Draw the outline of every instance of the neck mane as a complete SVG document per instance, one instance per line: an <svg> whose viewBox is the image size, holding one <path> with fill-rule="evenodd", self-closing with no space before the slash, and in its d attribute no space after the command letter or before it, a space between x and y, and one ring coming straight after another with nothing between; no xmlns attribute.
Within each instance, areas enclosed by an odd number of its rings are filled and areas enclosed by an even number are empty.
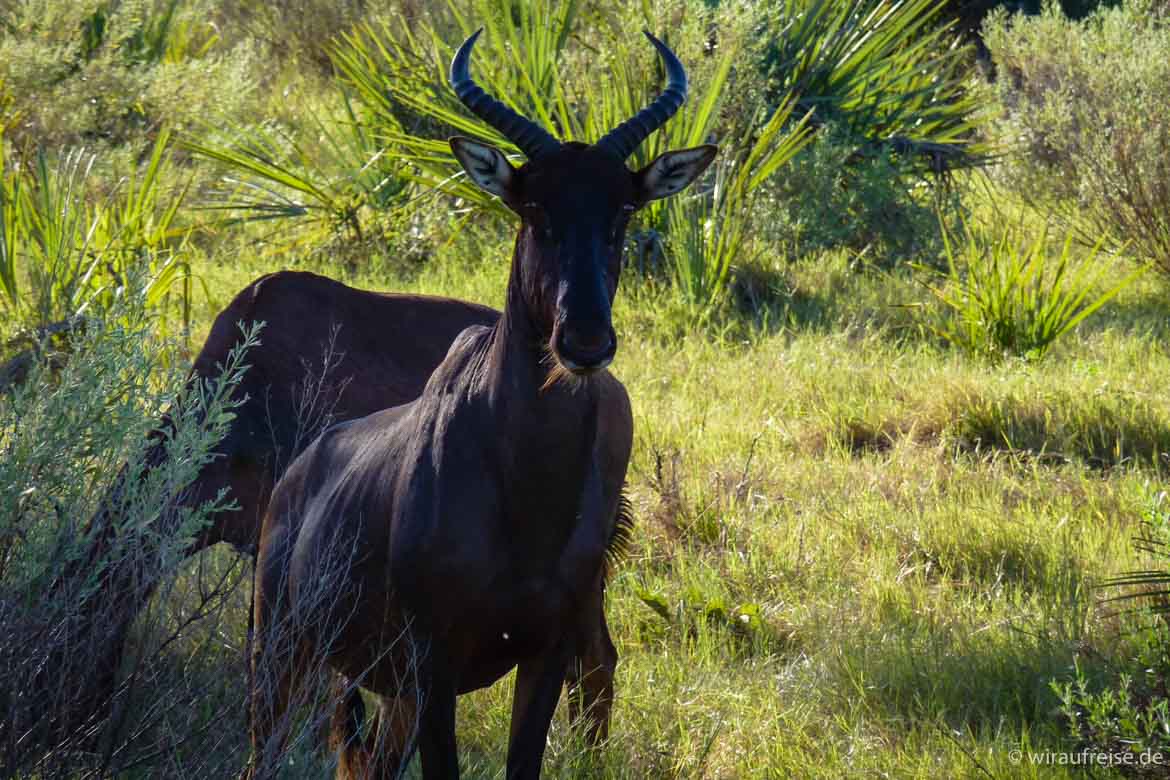
<svg viewBox="0 0 1170 780"><path fill-rule="evenodd" d="M520 399L527 397L530 390L540 390L554 364L548 350L549 334L543 333L531 314L524 288L522 259L529 240L526 227L522 227L516 239L506 291L504 309L501 317L493 327L486 358L487 380L497 391L506 389L509 394L521 391Z"/></svg>
<svg viewBox="0 0 1170 780"><path fill-rule="evenodd" d="M506 427L530 437L544 438L549 435L566 435L565 424L573 428L585 423L588 417L596 416L596 394L593 381L589 378L573 376L559 366L548 348L550 334L544 332L530 311L522 267L522 261L529 239L526 228L522 228L516 241L507 288L503 314L491 329L483 357L480 388Z"/></svg>

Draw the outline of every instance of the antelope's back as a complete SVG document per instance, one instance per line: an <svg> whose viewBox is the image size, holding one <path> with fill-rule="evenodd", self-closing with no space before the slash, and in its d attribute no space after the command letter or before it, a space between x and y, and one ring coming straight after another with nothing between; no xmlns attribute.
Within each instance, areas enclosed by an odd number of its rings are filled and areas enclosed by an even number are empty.
<svg viewBox="0 0 1170 780"><path fill-rule="evenodd" d="M241 341L240 324L264 323L259 343L245 358L249 367L235 397L245 399L218 450L221 456L204 470L191 492L195 501L208 499L226 486L239 505L239 511L219 515L205 542L227 541L248 549L255 544L269 494L286 467L320 432L333 423L354 419L415 399L460 332L469 326L494 324L500 313L488 307L447 298L364 291L309 272L282 271L262 277L242 290L217 318L193 368L193 378L216 378L230 351Z"/></svg>

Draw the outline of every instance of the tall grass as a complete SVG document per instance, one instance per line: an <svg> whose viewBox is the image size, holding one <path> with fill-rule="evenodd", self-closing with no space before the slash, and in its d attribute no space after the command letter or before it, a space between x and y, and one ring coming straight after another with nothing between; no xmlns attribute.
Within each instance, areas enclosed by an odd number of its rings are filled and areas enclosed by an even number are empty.
<svg viewBox="0 0 1170 780"><path fill-rule="evenodd" d="M944 229L947 271L939 273L942 283L927 284L942 310L927 324L939 337L973 355L997 360L1009 355L1037 361L1045 356L1057 339L1071 331L1145 271L1140 267L1103 289L1099 288L1108 267L1098 261L1100 243L1083 259L1073 260L1074 235L1069 234L1054 255L1046 232L1028 241L1022 230L1008 227L995 235L964 225L964 235L957 238Z"/></svg>
<svg viewBox="0 0 1170 780"><path fill-rule="evenodd" d="M11 330L31 332L61 323L68 323L109 306L126 290L130 275L145 280L143 289L148 305L157 305L179 279L190 275L184 256L188 232L178 223L187 188L165 192L162 183L167 174L170 137L166 131L160 133L143 171L132 170L113 185L108 195L93 195L96 156L77 148L54 161L41 149L27 159L7 160L0 137L0 300L0 311L6 313ZM184 325L189 321L189 285L182 293Z"/></svg>

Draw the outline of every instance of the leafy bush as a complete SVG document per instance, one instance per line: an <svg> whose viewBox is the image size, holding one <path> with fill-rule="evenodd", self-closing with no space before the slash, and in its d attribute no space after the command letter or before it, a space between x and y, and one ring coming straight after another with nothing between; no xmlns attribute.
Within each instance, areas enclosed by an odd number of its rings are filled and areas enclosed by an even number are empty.
<svg viewBox="0 0 1170 780"><path fill-rule="evenodd" d="M227 497L193 508L177 507L172 501L210 459L231 418L231 394L244 369L244 349L256 343L250 336L224 367L223 379L182 392L185 377L178 368L165 369L159 346L150 339L144 296L139 292L123 296L105 319L93 318L69 336L71 358L62 367L47 359L37 360L27 380L0 397L0 698L0 773L57 776L80 765L105 766L98 774L112 774L158 749L174 749L177 744L144 744L141 737L180 708L188 708L193 731L215 713L192 705L202 691L190 679L165 692L160 707L144 706L134 698L140 687L168 672L168 648L186 629L187 621L173 622L165 609L140 623L133 659L122 669L103 668L125 601L141 598L134 592L113 592L105 586L109 571L128 567L136 573L131 588L173 590L185 551L215 513L229 505ZM204 585L186 620L220 611L240 575L238 566ZM103 674L118 673L106 711L119 716L104 718L89 701ZM109 526L85 523L104 504L117 505ZM112 489L120 474L110 465L121 463L141 477ZM147 452L158 441L166 457L146 468ZM170 424L149 440L147 435L165 411Z"/></svg>
<svg viewBox="0 0 1170 780"><path fill-rule="evenodd" d="M1019 13L1035 15L1042 12L1044 5L1043 0L950 0L947 5L950 12L957 20L957 27L969 36L978 36L983 23L989 15L1000 9L1013 13ZM1058 0L1059 6L1066 16L1075 19L1080 19L1103 7L1113 7L1119 5L1122 0Z"/></svg>
<svg viewBox="0 0 1170 780"><path fill-rule="evenodd" d="M995 360L1011 355L1039 361L1048 351L1054 342L1107 302L1143 271L1136 270L1104 291L1097 291L1107 267L1097 261L1098 246L1081 262L1072 260L1073 236L1067 237L1059 253L1052 256L1046 232L1027 244L1020 229L1008 228L996 236L967 227L960 246L955 246L956 238L943 231L948 265L945 272L935 272L943 283L928 286L942 308L931 311L926 325L939 336L970 354Z"/></svg>
<svg viewBox="0 0 1170 780"><path fill-rule="evenodd" d="M365 0L280 0L265 3L223 3L219 10L225 17L226 25L240 29L242 35L260 42L274 58L291 63L312 64L322 75L331 72L329 48L333 39L364 19L370 4ZM412 0L406 0L390 6L412 16Z"/></svg>
<svg viewBox="0 0 1170 780"><path fill-rule="evenodd" d="M978 131L986 123L977 95L970 88L970 60L947 16L947 3L934 0L905 0L891 3L874 0L786 0L770 9L765 19L761 67L768 73L768 89L754 99L772 102L793 94L797 100L797 117L809 111L818 136L769 185L764 207L770 216L762 223L769 239L780 244L789 256L844 247L858 258L888 267L902 259L935 254L937 211L953 212L958 199L944 184L949 171L984 165L993 153Z"/></svg>
<svg viewBox="0 0 1170 780"><path fill-rule="evenodd" d="M1135 777L1164 776L1164 766L1154 762L1153 754L1170 755L1170 705L1166 697L1165 678L1168 659L1160 646L1164 640L1151 637L1146 640L1142 662L1143 668L1136 678L1128 674L1121 674L1114 685L1100 688L1091 684L1084 673L1077 667L1074 681L1053 684L1053 690L1060 699L1060 712L1069 723L1069 735L1076 751L1113 754L1121 774Z"/></svg>
<svg viewBox="0 0 1170 780"><path fill-rule="evenodd" d="M1147 495L1141 535L1136 540L1136 546L1162 565L1158 568L1126 573L1106 581L1105 587L1127 589L1107 602L1126 607L1127 638L1133 647L1124 669L1118 670L1111 681L1090 680L1078 666L1071 681L1053 681L1052 686L1061 701L1061 711L1068 723L1069 734L1078 749L1126 754L1133 754L1132 765L1126 773L1132 776L1164 775L1165 765L1142 765L1141 756L1156 752L1170 757L1170 648L1167 644L1165 616L1170 609L1166 598L1170 577L1166 564L1170 557L1170 506L1166 492L1150 490Z"/></svg>
<svg viewBox="0 0 1170 780"><path fill-rule="evenodd" d="M995 87L1004 109L1002 132L1018 150L1008 170L1014 189L1044 209L1052 208L1059 217L1092 241L1105 235L1113 247L1124 245L1137 256L1154 261L1164 273L1170 274L1170 113L1170 22L1169 9L1138 0L1121 8L1099 11L1080 23L1067 20L1051 5L1038 17L999 15L988 21L986 39L1000 74Z"/></svg>
<svg viewBox="0 0 1170 780"><path fill-rule="evenodd" d="M265 626L264 644L255 651L247 635L249 567L243 557L209 552L186 562L199 537L234 500L226 491L199 505L184 499L188 488L216 456L217 445L230 428L248 350L258 345L257 329L244 332L215 379L188 379L181 367L171 364L151 334L155 326L141 286L131 279L126 293L99 318L93 316L67 336L69 361L36 360L26 380L0 396L0 776L134 776L141 772L188 777L234 777L248 762L247 688L249 659L261 666L295 647L304 651L303 615L290 614ZM354 707L358 684L332 674L320 645L298 669L297 684L274 736L253 756L259 776L323 777L338 764L336 737L325 751L319 743L342 699ZM349 558L339 554L338 561L302 590L303 599L336 599L342 592ZM262 708L281 692L257 683L251 704ZM413 729L409 715L379 706L379 716ZM327 647L341 626L317 626L313 637Z"/></svg>
<svg viewBox="0 0 1170 780"><path fill-rule="evenodd" d="M780 172L769 183L759 205L769 216L760 220L764 235L794 257L825 250L846 249L857 259L888 268L902 261L935 256L940 250L938 225L940 214L949 222L960 213L958 193L948 187L924 180L915 162L887 148L874 148L870 155L859 152L866 144L835 125L826 125L784 171Z"/></svg>
<svg viewBox="0 0 1170 780"><path fill-rule="evenodd" d="M0 81L15 98L14 109L20 116L9 132L19 147L56 149L83 143L115 147L155 133L163 123L182 129L203 118L209 105L226 114L236 113L253 92L255 64L246 44L227 49L218 34L209 0L85 0L65 3L59 1L9 3L0 13Z"/></svg>

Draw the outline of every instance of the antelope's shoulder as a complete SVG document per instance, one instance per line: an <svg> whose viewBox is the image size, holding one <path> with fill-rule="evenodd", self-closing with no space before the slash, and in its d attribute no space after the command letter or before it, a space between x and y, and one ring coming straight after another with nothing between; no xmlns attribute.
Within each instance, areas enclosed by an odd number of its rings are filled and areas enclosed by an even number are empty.
<svg viewBox="0 0 1170 780"><path fill-rule="evenodd" d="M443 359L432 374L430 385L437 378L449 379L468 369L474 361L483 361L492 331L491 327L483 325L471 325L461 331L452 343Z"/></svg>
<svg viewBox="0 0 1170 780"><path fill-rule="evenodd" d="M314 509L331 513L343 511L351 503L372 492L378 492L377 483L384 473L386 463L394 460L401 448L395 444L401 437L399 430L410 411L411 403L378 411L361 418L335 424L322 433L294 462L278 485L278 492L288 484L295 485L300 511L307 512Z"/></svg>

